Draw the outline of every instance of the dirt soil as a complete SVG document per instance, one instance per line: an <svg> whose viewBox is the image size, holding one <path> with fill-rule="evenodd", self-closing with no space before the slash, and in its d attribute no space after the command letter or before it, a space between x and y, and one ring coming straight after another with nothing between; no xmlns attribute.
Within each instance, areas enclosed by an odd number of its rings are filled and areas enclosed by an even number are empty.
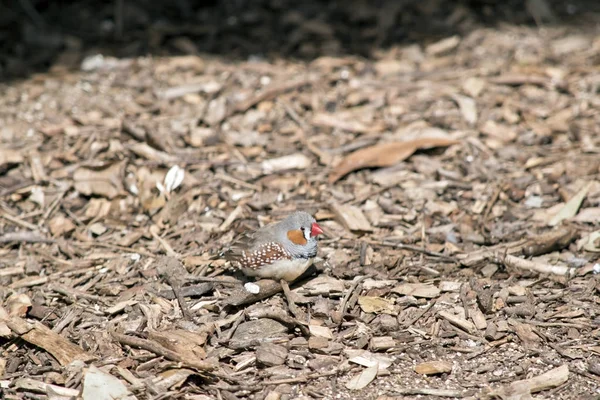
<svg viewBox="0 0 600 400"><path fill-rule="evenodd" d="M307 2L301 6L289 1L221 2L201 6L182 0L169 7L138 1L94 3L23 1L0 19L4 27L0 93L0 389L4 399L227 399L376 399L501 398L588 399L600 397L600 263L600 14L597 5L546 1L514 2ZM251 285L220 256L240 233L281 219L296 209L313 213L324 231L315 265L290 287L270 280Z"/></svg>

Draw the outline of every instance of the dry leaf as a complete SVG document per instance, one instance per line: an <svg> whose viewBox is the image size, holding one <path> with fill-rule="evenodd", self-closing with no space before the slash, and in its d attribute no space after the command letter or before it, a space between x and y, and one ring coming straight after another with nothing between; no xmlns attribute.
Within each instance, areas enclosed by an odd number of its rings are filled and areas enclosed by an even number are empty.
<svg viewBox="0 0 600 400"><path fill-rule="evenodd" d="M441 291L435 286L422 283L404 283L392 289L392 292L397 293L402 295L427 298L433 298L438 297Z"/></svg>
<svg viewBox="0 0 600 400"><path fill-rule="evenodd" d="M123 400L136 399L129 391L123 382L117 378L109 374L102 371L95 366L91 365L87 370L84 375L82 396L83 400L104 400L121 399Z"/></svg>
<svg viewBox="0 0 600 400"><path fill-rule="evenodd" d="M435 147L443 147L458 143L458 141L450 138L422 138L404 142L400 142L382 143L353 152L344 158L341 163L336 166L329 177L329 182L333 183L349 173L356 170L369 167L385 167L394 165L406 159L419 149L427 149Z"/></svg>
<svg viewBox="0 0 600 400"><path fill-rule="evenodd" d="M359 296L358 302L364 313L392 314L392 316L395 312L394 307L394 301L390 299L387 299L374 296Z"/></svg>
<svg viewBox="0 0 600 400"><path fill-rule="evenodd" d="M366 350L347 349L345 351L349 357L348 362L355 363L365 367L372 367L377 365L380 371L384 370L388 368L392 365L392 359L386 355L374 353Z"/></svg>
<svg viewBox="0 0 600 400"><path fill-rule="evenodd" d="M462 115L464 119L468 124L472 125L477 122L478 116L476 104L475 100L470 97L454 94L456 95L451 96L458 105Z"/></svg>
<svg viewBox="0 0 600 400"><path fill-rule="evenodd" d="M85 168L80 168L76 170L73 177L76 190L87 196L94 195L102 196L111 199L115 197L123 192L122 179L121 180L123 163L116 163L109 167L98 171Z"/></svg>
<svg viewBox="0 0 600 400"><path fill-rule="evenodd" d="M359 390L365 387L374 380L377 375L378 369L378 364L365 369L359 374L351 379L346 385L346 388L350 390Z"/></svg>
<svg viewBox="0 0 600 400"><path fill-rule="evenodd" d="M592 252L600 252L600 231L594 231L589 234L584 236L578 241L577 246L578 250L584 249L585 251Z"/></svg>
<svg viewBox="0 0 600 400"><path fill-rule="evenodd" d="M158 393L162 393L166 392L171 388L175 390L179 389L185 382L190 376L196 374L193 370L182 368L176 369L168 369L160 373L154 378L152 380L152 385L156 389ZM194 395L193 400L211 400L208 397L204 398L203 397L197 398Z"/></svg>
<svg viewBox="0 0 600 400"><path fill-rule="evenodd" d="M565 219L571 218L575 216L587 194L592 185L592 182L589 182L575 195L567 202L564 206L547 224L551 226L556 226Z"/></svg>

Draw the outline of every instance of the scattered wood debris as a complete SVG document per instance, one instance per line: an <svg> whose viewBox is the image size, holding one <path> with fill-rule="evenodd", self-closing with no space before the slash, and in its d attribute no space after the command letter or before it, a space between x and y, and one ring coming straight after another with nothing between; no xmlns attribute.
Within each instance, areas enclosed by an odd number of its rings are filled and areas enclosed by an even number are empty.
<svg viewBox="0 0 600 400"><path fill-rule="evenodd" d="M8 399L234 399L477 398L526 399L539 392L546 399L596 397L600 372L597 320L600 264L600 132L597 19L590 5L562 10L545 0L527 1L521 10L501 2L486 2L484 14L468 2L341 2L330 8L318 2L269 1L155 4L151 8L137 0L109 2L90 12L88 2L70 2L68 14L29 0L10 10L0 1L3 27L0 77L22 76L0 82L0 320L0 397ZM256 280L240 275L221 254L238 234L274 222L299 209L313 213L324 230L315 264L293 283ZM71 32L72 21L87 29Z"/></svg>

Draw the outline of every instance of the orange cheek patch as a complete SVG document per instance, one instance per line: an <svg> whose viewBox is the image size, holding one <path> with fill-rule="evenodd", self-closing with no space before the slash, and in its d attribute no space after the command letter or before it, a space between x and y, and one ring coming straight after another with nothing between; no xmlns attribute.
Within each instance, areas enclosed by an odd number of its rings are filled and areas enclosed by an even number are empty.
<svg viewBox="0 0 600 400"><path fill-rule="evenodd" d="M297 245L304 245L308 242L304 236L303 232L300 230L290 230L292 231L288 231L287 236L289 240L293 243Z"/></svg>

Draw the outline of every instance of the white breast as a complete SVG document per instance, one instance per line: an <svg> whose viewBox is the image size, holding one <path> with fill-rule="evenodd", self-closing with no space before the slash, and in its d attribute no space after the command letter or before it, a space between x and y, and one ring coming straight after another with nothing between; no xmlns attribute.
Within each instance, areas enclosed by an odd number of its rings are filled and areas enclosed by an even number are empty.
<svg viewBox="0 0 600 400"><path fill-rule="evenodd" d="M283 279L289 282L293 281L305 272L312 263L314 259L282 259L269 264L264 265L257 269L244 269L244 273L249 276L253 276L266 279L273 279L278 280Z"/></svg>

